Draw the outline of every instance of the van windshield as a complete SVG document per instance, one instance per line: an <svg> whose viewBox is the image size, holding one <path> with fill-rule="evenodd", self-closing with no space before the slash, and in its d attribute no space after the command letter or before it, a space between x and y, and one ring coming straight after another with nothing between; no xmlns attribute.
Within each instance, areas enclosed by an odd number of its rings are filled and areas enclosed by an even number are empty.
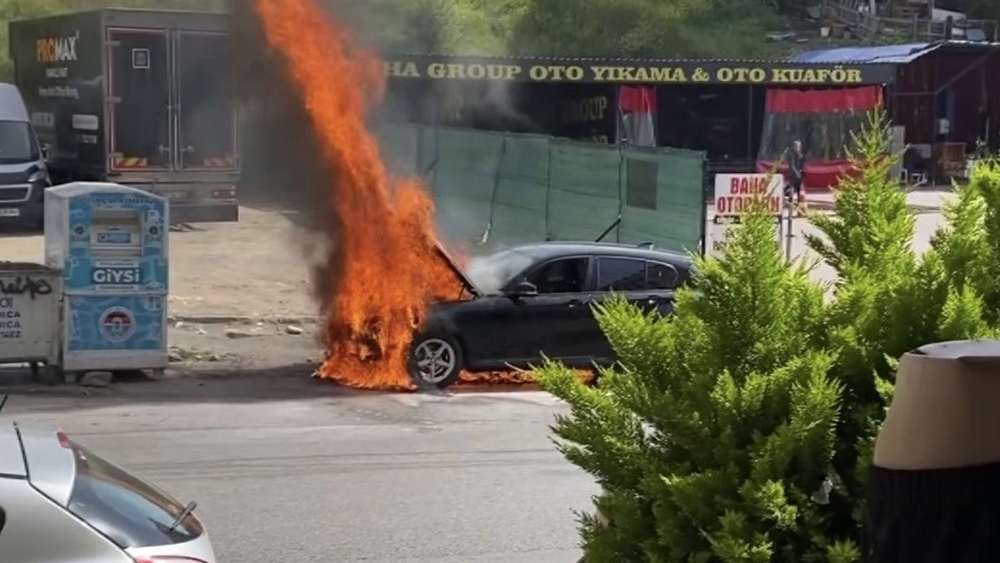
<svg viewBox="0 0 1000 563"><path fill-rule="evenodd" d="M9 164L37 161L40 157L37 143L29 122L17 121L0 121L0 163Z"/></svg>

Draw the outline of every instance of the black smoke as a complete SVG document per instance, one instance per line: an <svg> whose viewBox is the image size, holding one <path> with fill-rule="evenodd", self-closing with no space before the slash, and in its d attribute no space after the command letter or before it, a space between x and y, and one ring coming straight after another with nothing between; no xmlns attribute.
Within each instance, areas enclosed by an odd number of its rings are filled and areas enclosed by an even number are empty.
<svg viewBox="0 0 1000 563"><path fill-rule="evenodd" d="M312 122L288 73L282 55L268 47L262 24L256 16L251 0L234 2L232 17L236 92L241 109L242 170L239 191L243 204L269 207L290 213L302 229L302 250L313 257L313 286L316 298L325 310L335 292L343 257L337 251L340 228L332 203L336 193L334 175L325 163Z"/></svg>

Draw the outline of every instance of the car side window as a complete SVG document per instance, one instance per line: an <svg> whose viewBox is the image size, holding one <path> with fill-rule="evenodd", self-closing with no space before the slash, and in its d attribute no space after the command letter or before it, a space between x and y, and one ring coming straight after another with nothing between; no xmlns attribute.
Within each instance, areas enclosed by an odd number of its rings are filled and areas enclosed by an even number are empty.
<svg viewBox="0 0 1000 563"><path fill-rule="evenodd" d="M678 284L680 276L677 270L674 266L667 264L652 262L647 263L646 275L647 289L654 290L671 290L676 288Z"/></svg>
<svg viewBox="0 0 1000 563"><path fill-rule="evenodd" d="M597 291L638 291L646 288L646 263L641 260L622 258L598 258L598 274Z"/></svg>
<svg viewBox="0 0 1000 563"><path fill-rule="evenodd" d="M534 271L527 277L527 281L535 286L540 294L575 293L583 292L589 265L589 258L572 258L568 259L557 260L544 265Z"/></svg>

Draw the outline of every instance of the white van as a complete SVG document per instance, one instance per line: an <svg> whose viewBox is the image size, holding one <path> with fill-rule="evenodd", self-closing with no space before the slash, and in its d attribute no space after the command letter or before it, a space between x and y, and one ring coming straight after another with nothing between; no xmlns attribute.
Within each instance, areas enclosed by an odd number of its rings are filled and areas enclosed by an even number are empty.
<svg viewBox="0 0 1000 563"><path fill-rule="evenodd" d="M42 228L44 213L44 190L52 185L45 161L45 152L38 141L25 104L17 87L8 83L0 83L0 225L10 222L25 222L33 228Z"/></svg>

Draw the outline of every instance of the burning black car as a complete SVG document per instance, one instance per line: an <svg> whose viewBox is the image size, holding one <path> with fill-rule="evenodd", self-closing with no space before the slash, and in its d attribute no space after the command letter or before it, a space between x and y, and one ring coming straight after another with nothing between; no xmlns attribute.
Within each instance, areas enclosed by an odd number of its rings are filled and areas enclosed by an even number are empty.
<svg viewBox="0 0 1000 563"><path fill-rule="evenodd" d="M656 249L648 245L637 246L597 243L547 242L516 247L473 261L462 276L473 299L435 304L423 329L414 337L409 360L409 373L415 384L422 388L446 388L456 381L463 370L474 372L529 368L547 357L577 368L587 368L613 362L613 354L593 314L592 307L615 294L666 316L672 312L675 290L691 280L692 262L688 256Z"/></svg>

